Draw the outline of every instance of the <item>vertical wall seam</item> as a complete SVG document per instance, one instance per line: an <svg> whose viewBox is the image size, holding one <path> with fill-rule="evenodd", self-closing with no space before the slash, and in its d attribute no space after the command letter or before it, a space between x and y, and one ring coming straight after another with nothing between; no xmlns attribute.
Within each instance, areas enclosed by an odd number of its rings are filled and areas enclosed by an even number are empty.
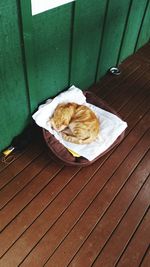
<svg viewBox="0 0 150 267"><path fill-rule="evenodd" d="M21 11L21 5L19 0L17 2L18 21L19 32L20 38L20 43L22 59L23 66L24 78L26 89L26 94L27 98L28 106L29 115L31 115L31 105L30 101L29 86L27 71L27 67L25 51L25 47L23 33L23 25Z"/></svg>
<svg viewBox="0 0 150 267"><path fill-rule="evenodd" d="M95 77L95 84L98 80L98 73L101 57L102 48L104 37L104 32L107 19L109 4L110 0L107 0L106 7L105 6L105 11L103 23L102 32L100 40L99 50L98 54L97 63Z"/></svg>
<svg viewBox="0 0 150 267"><path fill-rule="evenodd" d="M141 23L138 34L134 49L134 54L136 52L139 39L143 24L144 20L147 10L149 2L149 0L147 0L147 1L143 15L141 22Z"/></svg>
<svg viewBox="0 0 150 267"><path fill-rule="evenodd" d="M35 87L36 89L37 85L37 79L33 78L34 76L34 57L33 38L32 17L31 4L31 0L21 0L21 12L23 35L24 46L25 60L26 66L26 70L28 85L28 92L30 103L29 101L30 105L31 115L36 108L37 110L37 105L35 105L34 100L32 97L32 93Z"/></svg>
<svg viewBox="0 0 150 267"><path fill-rule="evenodd" d="M129 6L127 15L124 28L122 36L119 50L117 59L116 64L116 66L118 66L120 62L120 58L123 45L125 35L126 31L129 18L133 2L133 0L131 0Z"/></svg>
<svg viewBox="0 0 150 267"><path fill-rule="evenodd" d="M72 65L73 51L74 37L74 33L75 17L75 12L76 2L73 2L72 5L72 15L71 20L70 35L70 44L69 59L69 69L68 82L68 86L71 86L71 81L72 69Z"/></svg>

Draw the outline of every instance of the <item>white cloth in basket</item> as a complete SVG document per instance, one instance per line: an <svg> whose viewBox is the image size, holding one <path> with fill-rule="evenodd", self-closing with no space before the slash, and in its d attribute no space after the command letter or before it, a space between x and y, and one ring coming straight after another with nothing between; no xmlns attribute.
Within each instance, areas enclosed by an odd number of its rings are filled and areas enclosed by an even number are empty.
<svg viewBox="0 0 150 267"><path fill-rule="evenodd" d="M55 138L59 140L65 147L70 149L74 151L81 156L86 157L90 162L94 159L109 148L120 135L127 127L127 123L125 122L115 115L102 109L95 106L86 102L86 98L81 90L75 86L71 86L67 91L61 93L52 100L50 99L43 105L39 106L38 111L34 113L32 117L35 120L36 124L45 129L55 136ZM52 129L50 124L48 121L58 104L62 103L66 103L69 102L74 102L81 105L86 105L94 111L98 118L100 122L100 132L96 140L89 144L80 145L71 143L64 140L61 136L61 134Z"/></svg>

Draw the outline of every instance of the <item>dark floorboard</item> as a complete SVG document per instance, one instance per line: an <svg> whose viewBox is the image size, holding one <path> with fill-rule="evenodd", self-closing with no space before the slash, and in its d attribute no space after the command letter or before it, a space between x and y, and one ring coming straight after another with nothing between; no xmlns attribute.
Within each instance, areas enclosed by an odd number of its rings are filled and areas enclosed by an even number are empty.
<svg viewBox="0 0 150 267"><path fill-rule="evenodd" d="M108 103L129 124L122 142L90 166L84 168L76 167L68 167L54 161L49 156L45 145L42 140L35 141L21 153L15 151L10 163L0 162L0 202L1 212L0 227L1 231L0 240L1 244L0 249L0 266L5 267L27 266L38 267L44 266L53 267L141 267L146 267L150 266L149 238L150 226L149 200L150 190L150 91L150 46L148 44L120 65L121 75L115 76L108 74L97 84L90 89Z"/></svg>

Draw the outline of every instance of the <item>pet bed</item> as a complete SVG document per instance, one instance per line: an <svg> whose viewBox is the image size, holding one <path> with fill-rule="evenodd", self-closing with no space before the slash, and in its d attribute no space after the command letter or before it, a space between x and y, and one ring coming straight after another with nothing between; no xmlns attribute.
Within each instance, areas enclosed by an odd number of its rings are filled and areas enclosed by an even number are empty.
<svg viewBox="0 0 150 267"><path fill-rule="evenodd" d="M115 146L121 142L124 137L125 131L125 130L121 133L111 146L98 156L94 159L91 161L81 156L82 157L76 157L71 154L68 150L68 149L63 146L49 131L43 128L42 130L43 132L43 136L49 151L50 155L53 159L62 163L68 166L80 166L82 167L87 166L91 164L104 155L109 151ZM93 94L93 93L89 91L85 91L84 93L87 102L107 111L112 113L119 117L119 116L116 111L112 108L104 101L97 96Z"/></svg>

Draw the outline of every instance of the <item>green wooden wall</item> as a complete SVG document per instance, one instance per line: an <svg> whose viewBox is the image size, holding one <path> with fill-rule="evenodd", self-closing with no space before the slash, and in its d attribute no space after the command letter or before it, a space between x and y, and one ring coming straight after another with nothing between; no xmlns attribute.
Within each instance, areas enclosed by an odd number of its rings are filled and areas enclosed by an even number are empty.
<svg viewBox="0 0 150 267"><path fill-rule="evenodd" d="M12 137L18 134L25 126L28 120L29 114L29 108L26 85L26 79L24 73L22 53L20 32L18 10L17 1L13 0L1 0L0 3L0 151L11 142Z"/></svg>
<svg viewBox="0 0 150 267"><path fill-rule="evenodd" d="M149 41L150 35L150 0L78 0L34 16L31 15L31 4L30 0L1 0L0 3L0 105L1 118L0 137L0 151L9 144L14 136L20 133L31 118L31 113L37 108L38 104L47 98L54 96L71 85L74 84L84 90L96 82L100 80L110 67L119 64L127 57L132 54Z"/></svg>

